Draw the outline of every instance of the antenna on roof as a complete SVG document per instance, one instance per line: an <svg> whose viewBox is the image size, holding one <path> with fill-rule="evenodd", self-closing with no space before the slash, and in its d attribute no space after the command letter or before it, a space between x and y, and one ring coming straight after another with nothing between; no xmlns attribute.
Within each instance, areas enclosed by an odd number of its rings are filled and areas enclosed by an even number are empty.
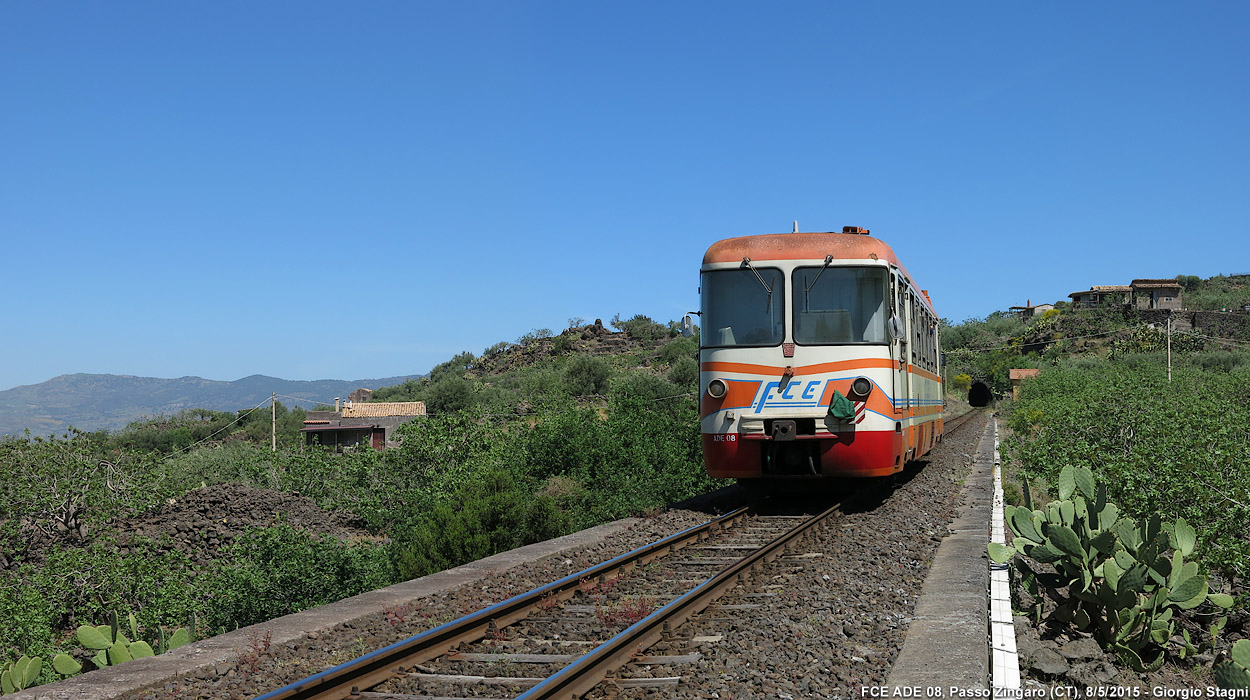
<svg viewBox="0 0 1250 700"><path fill-rule="evenodd" d="M793 223L793 228L792 233L800 233L797 221L795 220Z"/></svg>

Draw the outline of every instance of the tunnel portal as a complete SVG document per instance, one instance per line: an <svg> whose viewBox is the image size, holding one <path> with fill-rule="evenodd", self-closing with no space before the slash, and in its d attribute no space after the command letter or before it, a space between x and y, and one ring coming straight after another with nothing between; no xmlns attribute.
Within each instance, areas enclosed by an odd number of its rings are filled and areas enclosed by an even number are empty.
<svg viewBox="0 0 1250 700"><path fill-rule="evenodd" d="M968 401L971 406L976 407L986 407L992 400L992 393L988 385L982 381L976 381L971 386L968 393Z"/></svg>

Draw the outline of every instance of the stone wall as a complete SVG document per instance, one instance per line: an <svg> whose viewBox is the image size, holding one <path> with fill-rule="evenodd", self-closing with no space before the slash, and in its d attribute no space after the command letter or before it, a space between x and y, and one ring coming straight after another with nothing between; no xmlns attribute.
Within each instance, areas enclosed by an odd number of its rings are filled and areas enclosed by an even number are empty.
<svg viewBox="0 0 1250 700"><path fill-rule="evenodd" d="M1143 323L1152 323L1160 327L1166 326L1167 320L1171 316L1173 330L1190 330L1213 337L1250 340L1250 313L1239 311L1229 312L1207 311L1172 311L1164 309L1131 309L1126 314L1128 321L1134 318Z"/></svg>

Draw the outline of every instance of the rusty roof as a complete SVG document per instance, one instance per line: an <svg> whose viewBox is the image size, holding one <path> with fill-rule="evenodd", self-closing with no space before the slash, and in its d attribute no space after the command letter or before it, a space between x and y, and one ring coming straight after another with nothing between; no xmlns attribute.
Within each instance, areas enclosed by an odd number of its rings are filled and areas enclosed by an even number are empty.
<svg viewBox="0 0 1250 700"><path fill-rule="evenodd" d="M833 255L835 260L879 260L894 264L916 289L920 291L920 286L900 262L891 247L882 241L864 233L852 232L798 232L794 233L767 234L730 238L714 242L706 252L703 261L704 265L730 262L737 263L746 258L759 262L779 260L822 260L828 255ZM925 292L922 296L930 310L935 310L931 300Z"/></svg>
<svg viewBox="0 0 1250 700"><path fill-rule="evenodd" d="M1128 285L1094 285L1088 290L1083 290L1071 293L1067 296L1074 298L1081 295L1092 294L1126 293L1131 292L1132 287Z"/></svg>
<svg viewBox="0 0 1250 700"><path fill-rule="evenodd" d="M1139 288L1180 288L1180 283L1174 279L1133 279L1131 285L1132 287Z"/></svg>
<svg viewBox="0 0 1250 700"><path fill-rule="evenodd" d="M356 418L402 416L426 416L426 408L424 402L368 402L344 406L342 413L342 418Z"/></svg>

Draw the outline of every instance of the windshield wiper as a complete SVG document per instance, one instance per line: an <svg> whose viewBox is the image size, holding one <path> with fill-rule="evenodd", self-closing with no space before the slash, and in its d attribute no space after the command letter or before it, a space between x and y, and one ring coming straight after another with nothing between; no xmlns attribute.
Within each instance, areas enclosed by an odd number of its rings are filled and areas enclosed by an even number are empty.
<svg viewBox="0 0 1250 700"><path fill-rule="evenodd" d="M815 278L813 278L810 285L805 285L804 294L804 308L810 308L809 299L809 295L810 291L815 285L823 271L831 265L833 259L833 255L827 255L825 259L824 264L817 274Z"/></svg>
<svg viewBox="0 0 1250 700"><path fill-rule="evenodd" d="M773 291L772 287L767 283L759 272L751 265L749 257L744 257L742 261L742 265L751 270L755 275L767 293L766 309L766 313L771 313L771 298Z"/></svg>

